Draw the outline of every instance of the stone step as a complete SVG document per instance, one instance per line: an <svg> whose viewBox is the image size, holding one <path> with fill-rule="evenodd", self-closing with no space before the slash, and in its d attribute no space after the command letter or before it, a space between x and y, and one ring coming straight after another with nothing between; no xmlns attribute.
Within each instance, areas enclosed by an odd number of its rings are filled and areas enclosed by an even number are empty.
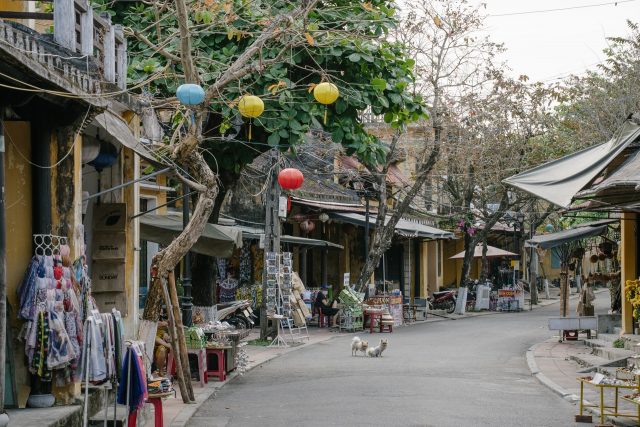
<svg viewBox="0 0 640 427"><path fill-rule="evenodd" d="M599 338L597 339L585 339L584 342L586 346L593 348L611 347L611 342L610 342L603 339Z"/></svg>
<svg viewBox="0 0 640 427"><path fill-rule="evenodd" d="M620 338L620 335L615 333L598 333L598 339L605 341L606 341L612 344L615 341Z"/></svg>
<svg viewBox="0 0 640 427"><path fill-rule="evenodd" d="M110 406L106 409L107 425L113 427L125 426L125 420L127 416L126 405L116 405L116 409L115 424L114 422L113 405L112 407L113 401ZM104 425L105 414L105 410L104 408L89 419L89 426L97 427L103 425Z"/></svg>
<svg viewBox="0 0 640 427"><path fill-rule="evenodd" d="M636 352L630 350L610 347L593 347L593 354L600 357L607 359L611 361L629 357L633 356Z"/></svg>

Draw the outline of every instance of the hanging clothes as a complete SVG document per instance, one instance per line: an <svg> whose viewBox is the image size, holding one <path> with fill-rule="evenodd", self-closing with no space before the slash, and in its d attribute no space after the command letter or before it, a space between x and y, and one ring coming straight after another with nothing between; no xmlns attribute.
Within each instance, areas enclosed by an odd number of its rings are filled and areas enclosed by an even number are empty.
<svg viewBox="0 0 640 427"><path fill-rule="evenodd" d="M148 396L147 385L147 381L141 357L133 344L127 348L125 355L121 375L122 380L119 385L117 393L117 403L127 405L127 403L131 412L141 408Z"/></svg>
<svg viewBox="0 0 640 427"><path fill-rule="evenodd" d="M89 365L88 369L89 375L89 381L93 383L102 383L107 377L107 370L103 344L103 340L100 328L93 319L89 318L84 325L84 331L82 353L82 357L80 365L80 378L84 379L86 374L87 358L89 359Z"/></svg>

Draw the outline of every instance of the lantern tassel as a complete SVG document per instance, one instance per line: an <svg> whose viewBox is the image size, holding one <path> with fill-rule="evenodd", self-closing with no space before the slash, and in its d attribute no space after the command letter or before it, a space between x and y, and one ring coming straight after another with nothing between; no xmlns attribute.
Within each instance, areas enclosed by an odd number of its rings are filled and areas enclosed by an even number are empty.
<svg viewBox="0 0 640 427"><path fill-rule="evenodd" d="M326 126L327 122L327 108L325 105L324 119L324 123Z"/></svg>
<svg viewBox="0 0 640 427"><path fill-rule="evenodd" d="M248 135L248 140L251 141L252 137L252 121L250 121Z"/></svg>

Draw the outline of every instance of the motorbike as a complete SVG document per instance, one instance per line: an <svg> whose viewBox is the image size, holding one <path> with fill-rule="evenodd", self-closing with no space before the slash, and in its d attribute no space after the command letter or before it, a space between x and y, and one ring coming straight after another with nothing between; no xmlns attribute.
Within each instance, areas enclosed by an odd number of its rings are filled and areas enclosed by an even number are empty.
<svg viewBox="0 0 640 427"><path fill-rule="evenodd" d="M221 322L225 321L239 329L250 329L254 326L256 317L251 306L253 302L250 300L240 300L216 305L217 311L216 319Z"/></svg>
<svg viewBox="0 0 640 427"><path fill-rule="evenodd" d="M433 292L431 296L428 298L429 308L431 310L444 310L450 314L454 312L456 304L456 296L454 290L444 290L446 291Z"/></svg>

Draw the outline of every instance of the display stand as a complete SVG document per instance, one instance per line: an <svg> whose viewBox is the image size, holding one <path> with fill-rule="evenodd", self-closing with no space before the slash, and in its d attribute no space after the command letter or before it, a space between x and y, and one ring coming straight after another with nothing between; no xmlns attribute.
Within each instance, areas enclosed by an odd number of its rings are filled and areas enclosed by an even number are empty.
<svg viewBox="0 0 640 427"><path fill-rule="evenodd" d="M623 412L619 412L619 390L635 390L640 391L640 385L636 376L636 384L600 384L593 382L592 378L579 377L578 380L580 383L580 395L579 416L583 417L584 408L597 408L600 413L600 423L604 424L605 416L637 418L640 426L640 403L624 397L622 399L636 404L638 409L635 413ZM584 388L585 384L592 386L599 390L599 404L587 404L584 400ZM612 405L605 405L605 398L604 394L606 389L614 389L614 399Z"/></svg>
<svg viewBox="0 0 640 427"><path fill-rule="evenodd" d="M268 319L277 321L278 328L277 329L277 335L269 345L268 347L289 347L289 345L283 337L284 333L282 321L285 317L279 314L275 314L268 317L270 318Z"/></svg>

